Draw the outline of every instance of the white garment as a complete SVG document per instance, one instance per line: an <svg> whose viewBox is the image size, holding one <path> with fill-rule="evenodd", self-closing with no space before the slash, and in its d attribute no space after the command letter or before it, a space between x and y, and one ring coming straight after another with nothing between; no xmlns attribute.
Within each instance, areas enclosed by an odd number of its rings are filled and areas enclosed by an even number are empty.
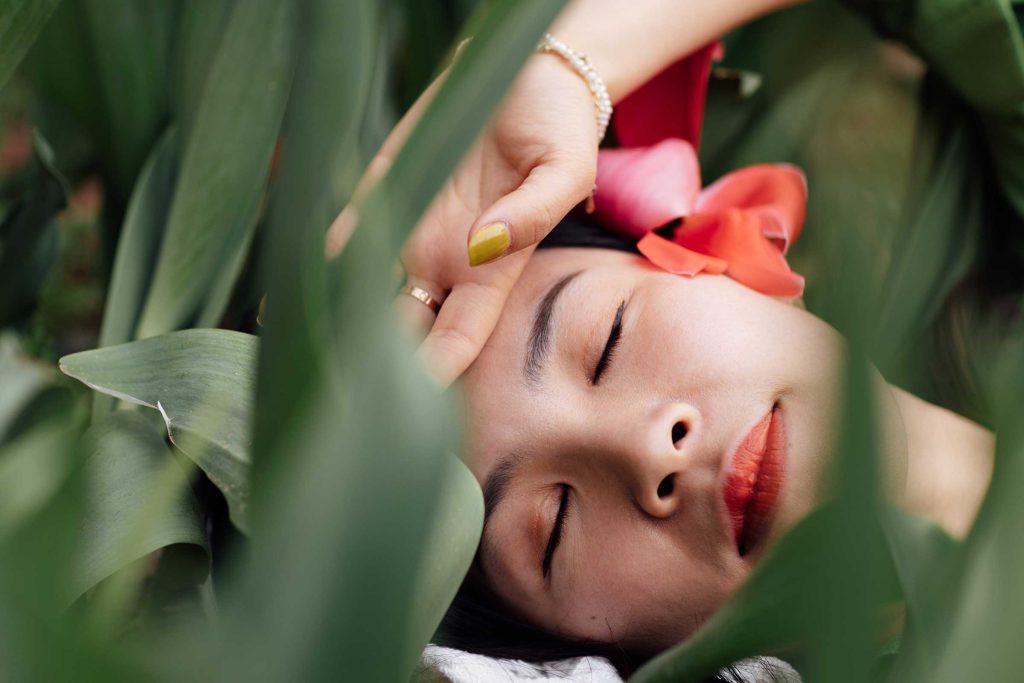
<svg viewBox="0 0 1024 683"><path fill-rule="evenodd" d="M413 683L519 683L525 681L568 681L572 683L622 683L622 679L608 660L598 657L581 657L537 664L516 660L492 658L455 649L429 644L423 654L419 669L413 678ZM733 665L744 683L802 683L799 674L785 661L769 657L761 657L741 661Z"/></svg>

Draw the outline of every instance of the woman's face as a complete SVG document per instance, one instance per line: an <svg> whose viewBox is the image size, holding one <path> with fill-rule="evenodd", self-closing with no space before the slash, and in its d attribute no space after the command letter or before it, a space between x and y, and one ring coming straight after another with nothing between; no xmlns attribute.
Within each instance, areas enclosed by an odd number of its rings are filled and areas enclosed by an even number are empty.
<svg viewBox="0 0 1024 683"><path fill-rule="evenodd" d="M842 341L832 328L801 309L755 292L724 276L681 277L653 268L641 256L604 249L563 249L536 251L510 299L494 334L465 379L468 461L485 490L487 517L478 561L489 585L520 616L562 636L612 642L643 651L660 650L686 637L732 594L779 535L821 501L826 454L830 451ZM901 453L889 454L895 476L902 472Z"/></svg>

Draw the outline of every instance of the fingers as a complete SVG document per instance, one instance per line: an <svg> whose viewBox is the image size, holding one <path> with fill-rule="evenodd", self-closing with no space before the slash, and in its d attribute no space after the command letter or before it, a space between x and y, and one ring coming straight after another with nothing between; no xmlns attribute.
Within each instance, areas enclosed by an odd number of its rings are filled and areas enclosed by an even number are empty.
<svg viewBox="0 0 1024 683"><path fill-rule="evenodd" d="M420 343L428 333L435 322L437 310L446 299L441 288L434 283L413 276L409 276L403 291L396 296L394 303L395 310L400 325L414 343ZM424 295L428 298L426 302L420 299Z"/></svg>
<svg viewBox="0 0 1024 683"><path fill-rule="evenodd" d="M470 230L468 253L470 265L479 266L537 243L577 204L589 195L593 188L594 169L579 161L543 164L534 168L518 188L497 201L483 213Z"/></svg>
<svg viewBox="0 0 1024 683"><path fill-rule="evenodd" d="M475 360L495 327L509 292L508 288L497 283L491 284L470 282L459 285L449 294L430 332L425 339L418 352L426 368L442 386L448 386Z"/></svg>

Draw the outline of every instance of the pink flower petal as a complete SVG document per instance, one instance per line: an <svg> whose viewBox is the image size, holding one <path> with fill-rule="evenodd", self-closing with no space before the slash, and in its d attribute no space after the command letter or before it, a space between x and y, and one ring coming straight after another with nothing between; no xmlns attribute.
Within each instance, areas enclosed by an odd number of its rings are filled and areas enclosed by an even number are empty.
<svg viewBox="0 0 1024 683"><path fill-rule="evenodd" d="M674 241L690 250L720 258L727 262L726 274L745 285L769 296L792 297L800 296L804 288L804 278L791 270L782 252L765 234L762 216L756 212L733 208L728 208L719 212L691 215L676 232Z"/></svg>
<svg viewBox="0 0 1024 683"><path fill-rule="evenodd" d="M691 250L651 232L644 236L637 244L637 249L655 265L671 273L688 276L693 276L699 273L719 274L725 271L727 265L725 261L708 255Z"/></svg>
<svg viewBox="0 0 1024 683"><path fill-rule="evenodd" d="M599 154L596 187L594 197L596 218L605 225L629 237L639 238L647 232L664 225L691 212L700 188L700 169L695 151L689 143L677 138L669 138L651 147L601 150Z"/></svg>
<svg viewBox="0 0 1024 683"><path fill-rule="evenodd" d="M798 236L804 223L807 194L806 181L801 170L789 164L760 164L745 167L724 176L701 192L696 202L695 211L702 213L712 213L731 208L738 208L752 211L761 217L761 226L767 238L780 241L783 254Z"/></svg>

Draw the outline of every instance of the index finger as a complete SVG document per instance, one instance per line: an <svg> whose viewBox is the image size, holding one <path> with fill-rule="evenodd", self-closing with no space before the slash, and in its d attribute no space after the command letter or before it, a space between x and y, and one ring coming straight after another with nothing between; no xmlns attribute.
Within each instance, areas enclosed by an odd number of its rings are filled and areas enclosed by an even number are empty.
<svg viewBox="0 0 1024 683"><path fill-rule="evenodd" d="M464 372L477 357L496 326L511 288L511 280L506 287L504 282L483 283L479 282L467 282L457 285L447 297L430 332L420 346L418 353L429 373L445 388Z"/></svg>

